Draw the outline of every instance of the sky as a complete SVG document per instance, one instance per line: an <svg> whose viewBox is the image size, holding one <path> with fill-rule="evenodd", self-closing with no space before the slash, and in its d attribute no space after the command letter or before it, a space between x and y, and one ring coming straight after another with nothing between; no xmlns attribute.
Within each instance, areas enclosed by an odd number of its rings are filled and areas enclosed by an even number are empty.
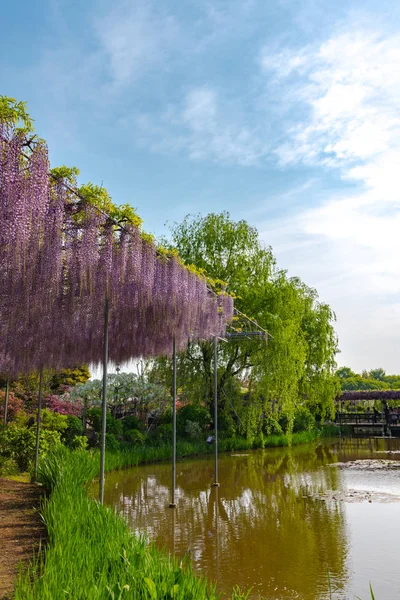
<svg viewBox="0 0 400 600"><path fill-rule="evenodd" d="M0 47L0 93L26 101L38 133L48 141L52 166L63 164L80 167L80 180L105 185L116 203L131 203L144 220L144 228L158 236L168 234L168 222L181 221L186 214L228 211L234 219L244 219L258 228L263 243L271 245L280 266L318 291L321 301L329 303L337 317L336 327L340 345L339 363L359 371L380 366L392 373L400 373L400 193L397 174L400 168L400 5L397 0L189 0L179 2L142 0L22 0L2 5Z"/></svg>

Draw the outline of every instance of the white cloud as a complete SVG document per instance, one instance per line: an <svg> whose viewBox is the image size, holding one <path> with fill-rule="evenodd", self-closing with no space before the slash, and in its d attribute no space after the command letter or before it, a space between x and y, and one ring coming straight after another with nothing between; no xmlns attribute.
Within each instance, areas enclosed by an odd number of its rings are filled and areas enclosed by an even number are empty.
<svg viewBox="0 0 400 600"><path fill-rule="evenodd" d="M190 159L197 160L205 159L220 162L245 166L257 164L260 158L267 153L266 144L257 134L254 130L241 124L240 119L236 121L229 116L231 106L221 99L215 90L208 85L190 88L179 105L170 105L158 119L144 113L137 119L136 124L140 132L142 143L153 150L167 153L173 150L184 150Z"/></svg>
<svg viewBox="0 0 400 600"><path fill-rule="evenodd" d="M275 81L285 86L285 79L291 77L296 83L292 101L299 106L307 106L310 115L304 122L296 123L290 133L291 140L277 148L278 157L285 164L301 161L308 163L322 163L341 166L350 161L364 160L399 145L400 121L398 111L400 96L400 47L397 36L387 37L375 33L348 31L332 38L315 49L308 47L297 52L272 54L267 47L262 51L261 64L264 71L275 75Z"/></svg>
<svg viewBox="0 0 400 600"><path fill-rule="evenodd" d="M95 21L95 31L105 58L105 62L114 85L128 85L140 74L144 73L153 65L163 63L171 50L179 44L180 37L178 24L172 15L166 14L161 10L152 7L152 3L139 0L134 2L124 1L111 4L111 9Z"/></svg>
<svg viewBox="0 0 400 600"><path fill-rule="evenodd" d="M291 266L290 270L318 288L323 299L330 302L338 315L338 329L344 354L338 359L359 369L374 366L377 354L381 356L383 366L398 371L397 359L400 349L400 339L397 329L400 325L400 224L398 175L400 160L400 121L398 108L400 97L400 48L397 37L350 29L313 48L308 47L297 52L274 55L265 48L261 57L261 67L267 75L274 73L274 88L284 94L287 87L295 91L294 98L304 117L295 121L287 132L287 139L276 150L280 162L288 168L299 163L338 169L343 179L357 186L345 196L333 193L320 207L300 211L289 220L279 220L264 230L263 237L276 249L281 261Z"/></svg>

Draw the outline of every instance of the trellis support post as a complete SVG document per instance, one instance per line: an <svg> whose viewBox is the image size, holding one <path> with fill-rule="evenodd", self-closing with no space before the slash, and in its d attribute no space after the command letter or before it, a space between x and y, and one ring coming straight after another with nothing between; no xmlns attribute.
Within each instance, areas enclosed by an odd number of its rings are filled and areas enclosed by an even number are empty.
<svg viewBox="0 0 400 600"><path fill-rule="evenodd" d="M7 378L6 385L5 399L4 416L4 428L7 424L8 409L9 395L9 378Z"/></svg>
<svg viewBox="0 0 400 600"><path fill-rule="evenodd" d="M38 405L37 419L36 442L35 452L34 467L34 473L33 480L36 481L37 479L38 464L39 456L39 444L40 440L41 420L42 390L43 392L43 367L41 367L39 374L39 382Z"/></svg>
<svg viewBox="0 0 400 600"><path fill-rule="evenodd" d="M99 500L102 505L104 501L105 464L106 429L107 407L107 376L108 354L108 332L109 310L109 300L107 296L105 299L104 318L104 336L103 359L103 378L102 401L102 420L101 441L100 464Z"/></svg>
<svg viewBox="0 0 400 600"><path fill-rule="evenodd" d="M215 452L214 461L214 482L212 486L219 487L218 476L218 384L217 379L218 375L217 370L217 335L214 338L214 397L214 448Z"/></svg>
<svg viewBox="0 0 400 600"><path fill-rule="evenodd" d="M172 454L172 468L171 497L171 501L169 505L170 508L175 508L176 506L175 498L176 478L176 410L177 388L177 374L176 351L176 341L174 335L173 340L173 400L173 425Z"/></svg>

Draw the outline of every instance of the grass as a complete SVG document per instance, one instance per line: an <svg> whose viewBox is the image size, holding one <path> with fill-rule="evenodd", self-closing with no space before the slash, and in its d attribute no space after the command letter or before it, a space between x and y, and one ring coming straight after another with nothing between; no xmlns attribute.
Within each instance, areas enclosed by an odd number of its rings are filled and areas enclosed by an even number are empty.
<svg viewBox="0 0 400 600"><path fill-rule="evenodd" d="M215 587L204 578L195 574L187 561L178 562L175 558L134 536L123 519L108 508L89 498L86 491L87 483L98 473L98 457L85 451L71 451L61 447L57 452L40 460L37 480L50 491L49 499L43 503L42 513L48 532L48 545L44 552L38 556L28 571L20 575L16 583L15 600L57 600L61 599L86 600L146 599L151 600L213 600L218 598ZM231 599L243 600L247 597L237 589L232 592Z"/></svg>
<svg viewBox="0 0 400 600"><path fill-rule="evenodd" d="M141 464L172 459L172 446L169 442L159 446L145 446L119 451L107 451L106 456L106 471L116 470ZM219 453L235 451L289 446L289 438L283 434L277 435L264 436L253 440L238 437L221 439L218 442ZM177 445L177 457L182 458L214 453L214 445L203 442L193 442L178 440ZM334 426L324 426L324 429L293 433L291 441L292 446L309 443L321 437L333 437L338 435L338 427Z"/></svg>
<svg viewBox="0 0 400 600"><path fill-rule="evenodd" d="M28 472L24 472L16 475L13 475L5 474L4 477L9 480L22 483L28 483L31 481L31 477L29 473Z"/></svg>

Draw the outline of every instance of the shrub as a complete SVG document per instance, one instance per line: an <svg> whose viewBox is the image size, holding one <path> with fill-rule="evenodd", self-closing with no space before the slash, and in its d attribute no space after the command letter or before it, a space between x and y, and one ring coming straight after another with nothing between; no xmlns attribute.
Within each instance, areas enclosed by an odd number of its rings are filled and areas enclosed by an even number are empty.
<svg viewBox="0 0 400 600"><path fill-rule="evenodd" d="M72 415L67 415L67 427L62 435L62 439L65 444L70 447L76 447L75 438L83 436L84 430L81 420L77 417ZM85 438L86 442L85 447L87 446L87 438Z"/></svg>
<svg viewBox="0 0 400 600"><path fill-rule="evenodd" d="M5 457L0 455L0 476L14 475L18 473L18 466L15 460L10 458Z"/></svg>
<svg viewBox="0 0 400 600"><path fill-rule="evenodd" d="M36 443L36 432L35 428L18 427L12 424L2 431L0 439L0 453L3 458L12 459L17 464L19 471L26 471L30 468L33 461ZM42 430L39 443L39 452L40 456L46 455L50 450L54 450L57 446L61 445L61 435L59 431Z"/></svg>
<svg viewBox="0 0 400 600"><path fill-rule="evenodd" d="M148 432L147 438L150 444L154 446L155 445L163 444L166 442L171 444L172 438L172 434L173 428L172 423L163 424L158 426L155 430Z"/></svg>
<svg viewBox="0 0 400 600"><path fill-rule="evenodd" d="M143 424L141 420L135 416L131 415L122 419L122 423L124 432L128 430L137 430L141 431L143 428Z"/></svg>
<svg viewBox="0 0 400 600"><path fill-rule="evenodd" d="M132 429L130 430L125 432L124 435L124 440L128 442L129 442L130 445L139 446L143 445L146 439L146 435L138 430L136 429Z"/></svg>
<svg viewBox="0 0 400 600"><path fill-rule="evenodd" d="M300 407L297 411L294 421L293 432L310 431L315 427L315 418L306 407Z"/></svg>
<svg viewBox="0 0 400 600"><path fill-rule="evenodd" d="M205 433L210 424L211 420L210 414L208 408L198 405L191 404L187 404L181 408L177 411L177 431L181 434L186 434L186 421L197 423L202 433Z"/></svg>
<svg viewBox="0 0 400 600"><path fill-rule="evenodd" d="M263 421L262 430L264 434L269 435L280 435L283 433L282 428L276 418L275 419L273 415L265 415Z"/></svg>
<svg viewBox="0 0 400 600"><path fill-rule="evenodd" d="M102 415L102 408L92 408L87 411L87 420L91 425L96 432L99 433L101 432ZM107 431L111 434L122 436L123 432L123 422L119 419L113 417L110 411L107 411Z"/></svg>
<svg viewBox="0 0 400 600"><path fill-rule="evenodd" d="M75 435L70 442L69 445L70 448L76 450L86 450L88 446L88 440L86 436L79 435Z"/></svg>
<svg viewBox="0 0 400 600"><path fill-rule="evenodd" d="M59 413L63 415L73 415L78 417L81 416L83 405L82 401L78 400L73 402L64 397L60 397L56 395L49 395L45 400L45 406L53 412Z"/></svg>
<svg viewBox="0 0 400 600"><path fill-rule="evenodd" d="M13 421L17 417L18 413L24 413L24 404L22 400L14 395L13 392L9 392L8 404L7 417L7 421ZM4 422L5 398L5 392L0 390L0 420Z"/></svg>
<svg viewBox="0 0 400 600"><path fill-rule="evenodd" d="M234 420L230 412L226 410L221 410L218 415L218 428L221 438L230 438L236 436L236 428Z"/></svg>
<svg viewBox="0 0 400 600"><path fill-rule="evenodd" d="M106 433L106 448L109 450L119 450L121 445L119 440L117 438L113 433Z"/></svg>
<svg viewBox="0 0 400 600"><path fill-rule="evenodd" d="M187 420L185 426L185 432L188 436L190 438L194 440L200 440L203 436L203 431L199 424L199 423L193 421Z"/></svg>
<svg viewBox="0 0 400 600"><path fill-rule="evenodd" d="M54 431L63 434L68 427L68 416L54 412L53 412L47 408L43 408L41 415L41 425L43 430Z"/></svg>

